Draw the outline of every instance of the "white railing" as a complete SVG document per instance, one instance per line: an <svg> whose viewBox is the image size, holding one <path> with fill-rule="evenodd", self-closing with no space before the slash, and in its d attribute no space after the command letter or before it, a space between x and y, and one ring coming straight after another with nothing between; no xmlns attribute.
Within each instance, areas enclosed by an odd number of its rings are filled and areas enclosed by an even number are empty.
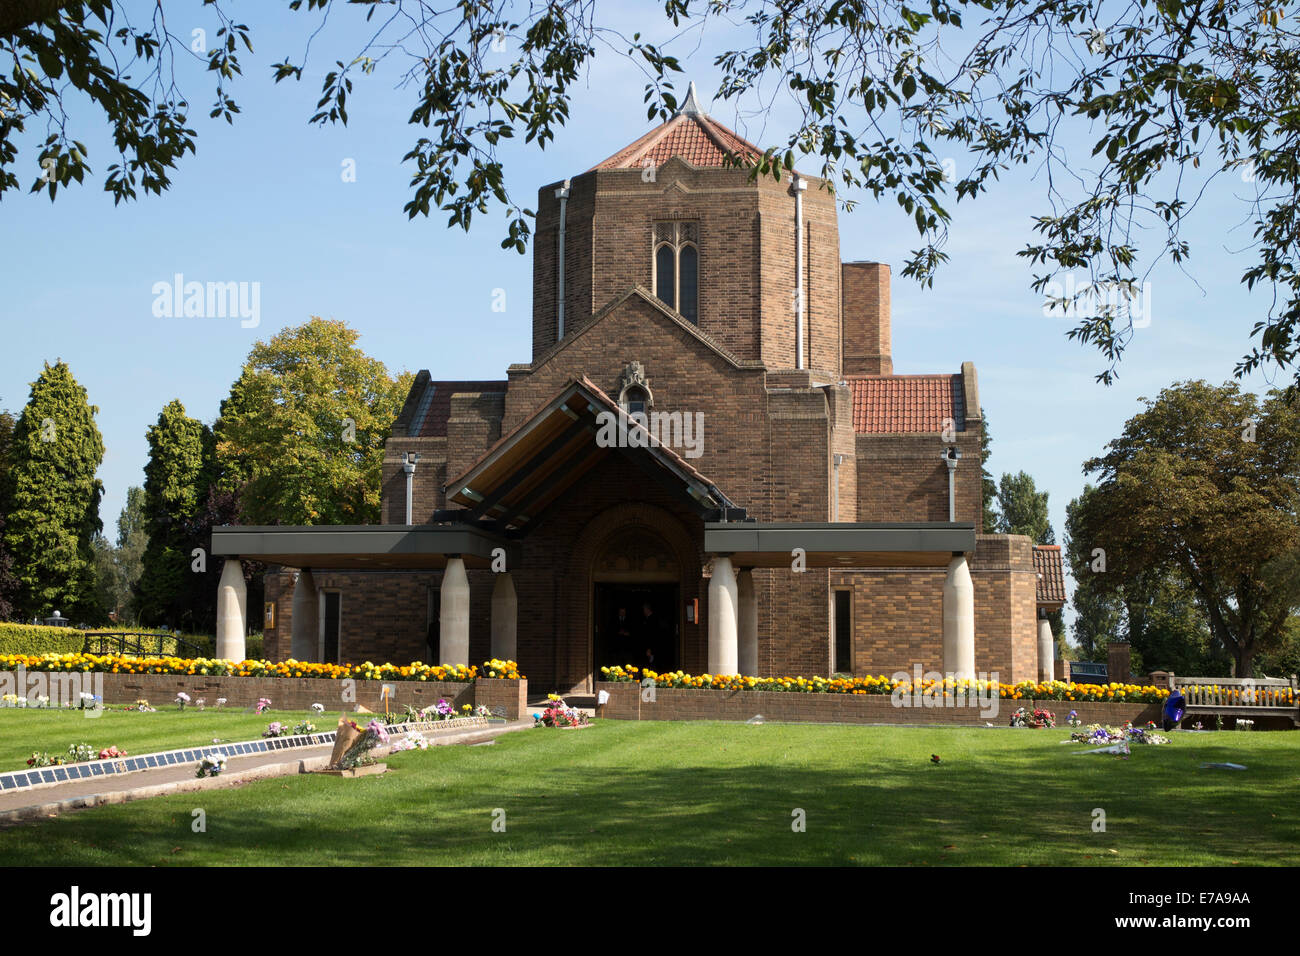
<svg viewBox="0 0 1300 956"><path fill-rule="evenodd" d="M1188 710L1211 710L1223 712L1229 710L1256 711L1296 711L1300 703L1296 676L1289 679L1267 678L1176 678L1170 674L1170 682L1183 694Z"/></svg>

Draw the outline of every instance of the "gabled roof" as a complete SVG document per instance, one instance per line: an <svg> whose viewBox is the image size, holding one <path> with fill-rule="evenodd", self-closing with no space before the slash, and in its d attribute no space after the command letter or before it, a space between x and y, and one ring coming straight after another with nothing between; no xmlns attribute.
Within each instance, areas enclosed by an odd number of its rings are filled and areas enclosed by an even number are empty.
<svg viewBox="0 0 1300 956"><path fill-rule="evenodd" d="M762 156L762 150L712 118L700 106L693 81L686 99L679 110L668 120L591 169L609 169L657 167L676 155L696 167L721 167L727 165L727 158L750 162Z"/></svg>
<svg viewBox="0 0 1300 956"><path fill-rule="evenodd" d="M394 426L393 433L394 437L446 437L451 408L451 396L456 393L494 392L505 393L509 382L503 380L491 381L433 381L427 370L421 370L417 375Z"/></svg>
<svg viewBox="0 0 1300 956"><path fill-rule="evenodd" d="M941 433L945 419L952 419L956 431L965 431L966 410L962 374L947 375L901 375L851 376L846 379L852 391L854 432L864 434Z"/></svg>
<svg viewBox="0 0 1300 956"><path fill-rule="evenodd" d="M1061 549L1059 545L1036 545L1033 549L1033 558L1037 581L1037 604L1061 607L1067 600L1066 596Z"/></svg>
<svg viewBox="0 0 1300 956"><path fill-rule="evenodd" d="M736 508L729 499L670 446L654 440L644 426L631 417L611 398L585 377L570 380L553 399L496 444L463 474L445 485L447 501L467 509L458 520L503 531L525 533L540 514L591 468L611 454L623 454L649 475L684 493L701 517ZM599 439L605 421L617 422L618 445L603 445Z"/></svg>
<svg viewBox="0 0 1300 956"><path fill-rule="evenodd" d="M648 290L637 284L626 289L611 300L589 319L584 320L563 338L549 346L525 367L536 370L589 333L607 316L629 300L635 297L640 299L667 318L676 326L736 368L754 368L763 366L761 362L740 359L712 336L683 317Z"/></svg>

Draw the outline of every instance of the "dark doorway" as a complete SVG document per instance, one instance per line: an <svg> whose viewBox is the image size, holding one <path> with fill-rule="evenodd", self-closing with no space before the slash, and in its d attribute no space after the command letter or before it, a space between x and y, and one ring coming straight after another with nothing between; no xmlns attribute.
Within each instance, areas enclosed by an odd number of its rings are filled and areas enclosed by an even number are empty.
<svg viewBox="0 0 1300 956"><path fill-rule="evenodd" d="M323 662L331 664L339 663L341 619L341 593L334 591L324 592L323 639Z"/></svg>
<svg viewBox="0 0 1300 956"><path fill-rule="evenodd" d="M426 636L428 652L427 662L434 665L441 665L440 638L440 587L430 585L427 589Z"/></svg>
<svg viewBox="0 0 1300 956"><path fill-rule="evenodd" d="M833 669L836 673L851 674L853 669L852 654L852 635L851 592L847 590L838 590L833 593L835 597L834 614L835 642L835 659Z"/></svg>
<svg viewBox="0 0 1300 956"><path fill-rule="evenodd" d="M678 612L678 585L672 584L602 583L595 584L594 655L594 678L600 681L600 668L605 666L630 665L663 673L680 668Z"/></svg>

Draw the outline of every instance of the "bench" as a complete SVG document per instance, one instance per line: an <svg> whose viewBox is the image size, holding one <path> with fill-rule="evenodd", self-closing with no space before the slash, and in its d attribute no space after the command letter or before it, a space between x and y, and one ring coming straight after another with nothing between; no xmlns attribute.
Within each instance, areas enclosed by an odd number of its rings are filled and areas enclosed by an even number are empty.
<svg viewBox="0 0 1300 956"><path fill-rule="evenodd" d="M1282 716L1290 719L1300 728L1300 692L1295 674L1290 679L1268 678L1176 678L1171 672L1168 684L1181 692L1185 700L1185 715L1190 716L1200 714L1212 714L1251 718L1258 716Z"/></svg>

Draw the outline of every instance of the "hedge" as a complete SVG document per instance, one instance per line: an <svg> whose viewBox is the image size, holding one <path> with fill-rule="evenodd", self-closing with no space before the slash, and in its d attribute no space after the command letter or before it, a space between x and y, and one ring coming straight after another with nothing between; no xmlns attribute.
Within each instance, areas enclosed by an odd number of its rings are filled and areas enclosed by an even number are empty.
<svg viewBox="0 0 1300 956"><path fill-rule="evenodd" d="M19 654L32 655L80 653L84 649L85 633L68 627L32 625L0 622L0 654Z"/></svg>
<svg viewBox="0 0 1300 956"><path fill-rule="evenodd" d="M142 638L146 654L166 657L181 656L192 653L197 657L215 657L215 638L210 635L179 635L184 640L199 647L196 653L180 646L172 632L133 628L112 629L104 628L94 631L85 631L68 627L58 627L0 622L0 655L14 655L75 654L98 649L98 641L94 640L97 633L118 633L125 631L136 633L160 633L164 635L160 655L156 639ZM262 634L253 634L246 637L245 657L258 660L263 656L264 640ZM107 650L114 650L121 645L114 643Z"/></svg>

